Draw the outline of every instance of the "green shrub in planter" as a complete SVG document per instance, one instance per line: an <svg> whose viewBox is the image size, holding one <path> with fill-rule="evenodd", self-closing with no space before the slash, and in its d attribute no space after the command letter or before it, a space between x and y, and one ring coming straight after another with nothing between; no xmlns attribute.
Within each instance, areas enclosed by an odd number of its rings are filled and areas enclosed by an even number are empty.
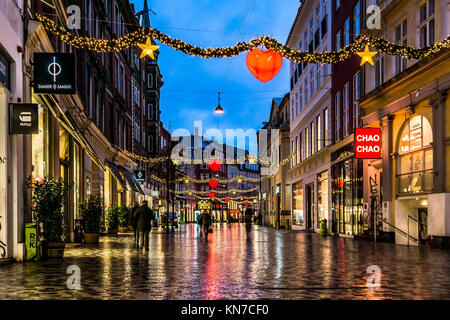
<svg viewBox="0 0 450 320"><path fill-rule="evenodd" d="M64 231L64 214L62 210L66 193L67 193L68 187L62 178L56 179L51 176L48 176L42 179L28 179L27 184L32 189L31 208L34 218L38 223L43 225L43 232L41 235L45 242L57 242L64 241L63 237Z"/></svg>
<svg viewBox="0 0 450 320"><path fill-rule="evenodd" d="M119 206L119 227L124 227L122 228L128 227L131 213L131 208L129 208L125 206L121 206L120 208Z"/></svg>
<svg viewBox="0 0 450 320"><path fill-rule="evenodd" d="M103 217L103 198L99 195L90 195L79 205L81 215L82 217L84 233L98 234L102 231Z"/></svg>
<svg viewBox="0 0 450 320"><path fill-rule="evenodd" d="M119 207L115 206L108 210L107 219L108 230L115 230L118 228L119 224L119 216L120 212Z"/></svg>

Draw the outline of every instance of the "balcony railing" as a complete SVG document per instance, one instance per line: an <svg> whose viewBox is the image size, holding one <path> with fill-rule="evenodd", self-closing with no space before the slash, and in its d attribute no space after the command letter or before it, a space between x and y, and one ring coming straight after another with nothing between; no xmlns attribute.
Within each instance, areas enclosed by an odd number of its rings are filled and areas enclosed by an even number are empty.
<svg viewBox="0 0 450 320"><path fill-rule="evenodd" d="M433 169L426 170L408 173L397 175L398 193L400 195L412 195L424 193L428 193L433 191L433 178L434 174Z"/></svg>

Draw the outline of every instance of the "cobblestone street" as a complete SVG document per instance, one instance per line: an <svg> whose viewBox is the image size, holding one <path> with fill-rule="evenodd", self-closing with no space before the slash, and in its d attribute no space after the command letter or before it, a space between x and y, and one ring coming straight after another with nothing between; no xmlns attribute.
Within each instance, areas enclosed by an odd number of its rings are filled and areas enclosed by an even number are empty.
<svg viewBox="0 0 450 320"><path fill-rule="evenodd" d="M280 231L255 225L248 237L243 224L216 224L207 242L198 235L198 225L183 225L180 231L167 236L158 229L151 232L150 239L151 250L147 251L135 249L132 235L125 235L102 237L99 246L66 249L64 260L21 263L0 266L0 299L324 299L450 299L450 252L437 249L410 247L384 243L374 243L342 238L323 238L316 234ZM81 268L81 290L67 290L67 267L74 264ZM368 289L366 283L368 276L366 270L369 265L377 265L382 269L381 289Z"/></svg>

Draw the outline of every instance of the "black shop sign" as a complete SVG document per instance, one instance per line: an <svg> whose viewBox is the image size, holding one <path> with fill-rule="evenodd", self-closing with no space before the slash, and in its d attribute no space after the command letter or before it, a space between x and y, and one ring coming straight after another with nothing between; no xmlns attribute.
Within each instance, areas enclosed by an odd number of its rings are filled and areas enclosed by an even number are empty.
<svg viewBox="0 0 450 320"><path fill-rule="evenodd" d="M76 90L76 73L75 54L71 53L34 53L34 78L33 87L35 93L66 94L75 94Z"/></svg>
<svg viewBox="0 0 450 320"><path fill-rule="evenodd" d="M10 121L10 134L36 134L39 132L38 119L38 105L36 104L17 103L17 104L9 104L10 110L9 109Z"/></svg>

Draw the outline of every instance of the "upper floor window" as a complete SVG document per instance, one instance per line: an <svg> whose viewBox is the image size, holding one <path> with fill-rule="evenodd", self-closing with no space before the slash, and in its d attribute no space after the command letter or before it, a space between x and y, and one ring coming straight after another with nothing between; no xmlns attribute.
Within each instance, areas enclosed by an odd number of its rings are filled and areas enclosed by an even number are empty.
<svg viewBox="0 0 450 320"><path fill-rule="evenodd" d="M350 43L350 23L349 18L347 18L344 23L344 46L348 46Z"/></svg>
<svg viewBox="0 0 450 320"><path fill-rule="evenodd" d="M420 47L424 48L433 44L435 40L435 36L434 32L435 30L434 17L435 9L434 4L434 0L428 0L420 7L419 12L419 23L420 43Z"/></svg>
<svg viewBox="0 0 450 320"><path fill-rule="evenodd" d="M359 70L354 76L353 79L353 128L358 128L359 126L360 107L358 101L360 97L361 91L361 78Z"/></svg>
<svg viewBox="0 0 450 320"><path fill-rule="evenodd" d="M353 23L354 35L354 39L356 39L360 33L361 31L361 16L360 1L358 1L354 8L353 13Z"/></svg>
<svg viewBox="0 0 450 320"><path fill-rule="evenodd" d="M335 48L337 52L341 47L341 34L339 30L337 34L336 33L336 37Z"/></svg>
<svg viewBox="0 0 450 320"><path fill-rule="evenodd" d="M407 45L407 21L405 18L395 29L395 42L402 45ZM397 74L405 70L407 65L407 59L403 58L400 56L395 56L395 74Z"/></svg>
<svg viewBox="0 0 450 320"><path fill-rule="evenodd" d="M324 141L323 145L328 147L330 139L329 141L329 139L328 120L329 117L328 112L328 108L324 110L324 138L323 136Z"/></svg>
<svg viewBox="0 0 450 320"><path fill-rule="evenodd" d="M375 61L375 86L377 87L384 83L384 66L385 68L384 60L384 56L381 56L380 58Z"/></svg>
<svg viewBox="0 0 450 320"><path fill-rule="evenodd" d="M349 107L349 84L348 82L344 85L343 92L343 125L344 137L346 137L349 133Z"/></svg>
<svg viewBox="0 0 450 320"><path fill-rule="evenodd" d="M323 143L322 125L322 120L321 115L318 115L316 119L316 124L317 122L316 128L317 126L317 151L319 151L322 149Z"/></svg>
<svg viewBox="0 0 450 320"><path fill-rule="evenodd" d="M340 120L341 114L340 92L337 92L335 96L335 140L336 142L340 140L340 132L341 124Z"/></svg>

